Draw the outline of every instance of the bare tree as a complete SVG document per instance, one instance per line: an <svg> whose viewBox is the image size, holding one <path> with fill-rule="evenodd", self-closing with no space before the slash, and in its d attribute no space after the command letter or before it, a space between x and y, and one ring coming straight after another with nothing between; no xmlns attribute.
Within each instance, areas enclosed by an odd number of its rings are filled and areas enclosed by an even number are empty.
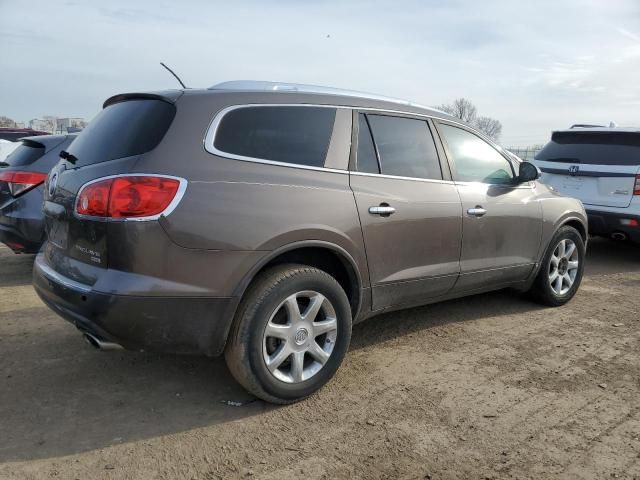
<svg viewBox="0 0 640 480"><path fill-rule="evenodd" d="M437 108L475 127L493 140L498 140L502 130L502 125L500 121L486 116L478 116L477 109L472 102L464 98L455 99L452 104L445 104L441 105Z"/></svg>
<svg viewBox="0 0 640 480"><path fill-rule="evenodd" d="M474 123L477 117L477 108L468 100L464 98L459 98L449 105L444 104L437 108L470 124Z"/></svg>
<svg viewBox="0 0 640 480"><path fill-rule="evenodd" d="M4 127L15 128L16 126L16 122L10 118L5 116L0 116L0 127Z"/></svg>
<svg viewBox="0 0 640 480"><path fill-rule="evenodd" d="M482 132L490 138L496 141L498 140L501 134L502 128L501 122L495 119L488 117L482 116L478 117L475 123L476 128Z"/></svg>

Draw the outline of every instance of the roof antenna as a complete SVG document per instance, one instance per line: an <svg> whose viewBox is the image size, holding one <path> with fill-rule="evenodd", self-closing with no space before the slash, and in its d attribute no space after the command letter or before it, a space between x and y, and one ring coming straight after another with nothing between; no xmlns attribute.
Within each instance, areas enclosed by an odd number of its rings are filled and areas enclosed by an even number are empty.
<svg viewBox="0 0 640 480"><path fill-rule="evenodd" d="M159 63L174 76L184 89L185 89L189 88L185 86L185 85L175 72L165 64L162 62Z"/></svg>

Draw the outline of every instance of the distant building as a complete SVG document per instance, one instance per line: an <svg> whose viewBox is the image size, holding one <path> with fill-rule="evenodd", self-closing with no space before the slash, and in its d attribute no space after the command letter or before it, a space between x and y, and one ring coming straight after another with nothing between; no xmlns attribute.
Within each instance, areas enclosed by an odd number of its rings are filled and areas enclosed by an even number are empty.
<svg viewBox="0 0 640 480"><path fill-rule="evenodd" d="M55 133L75 133L81 130L86 127L87 123L83 118L57 118L56 121L56 128Z"/></svg>
<svg viewBox="0 0 640 480"><path fill-rule="evenodd" d="M55 134L75 133L86 127L87 123L83 118L70 118L72 117L64 118L60 118L53 116L43 116L45 117L30 120L29 123L30 128Z"/></svg>

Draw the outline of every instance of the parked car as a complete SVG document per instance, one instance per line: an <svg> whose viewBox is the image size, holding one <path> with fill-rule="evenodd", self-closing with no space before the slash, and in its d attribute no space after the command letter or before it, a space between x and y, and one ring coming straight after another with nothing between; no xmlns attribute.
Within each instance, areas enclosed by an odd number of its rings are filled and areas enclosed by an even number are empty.
<svg viewBox="0 0 640 480"><path fill-rule="evenodd" d="M6 140L0 139L0 162L3 162L8 155L20 145L20 142L14 142Z"/></svg>
<svg viewBox="0 0 640 480"><path fill-rule="evenodd" d="M590 234L614 238L620 240L630 240L640 244L640 128L600 127L575 128L553 132L551 140L536 156L534 162L543 172L541 181L549 185L562 194L580 199L585 206L588 216Z"/></svg>
<svg viewBox="0 0 640 480"><path fill-rule="evenodd" d="M4 243L17 253L37 253L44 240L43 184L50 169L58 162L60 152L69 146L75 135L47 135L23 138L18 147L0 163L0 242Z"/></svg>
<svg viewBox="0 0 640 480"><path fill-rule="evenodd" d="M49 135L49 132L40 131L29 128L0 127L0 140L5 140L13 142L18 142L21 138L33 136Z"/></svg>
<svg viewBox="0 0 640 480"><path fill-rule="evenodd" d="M535 181L540 173L533 164L517 161L474 129L445 114L405 102L323 88L255 82L230 82L207 89L121 94L107 100L102 111L69 147L66 156L51 172L46 185L45 204L48 239L34 264L34 287L46 304L80 329L91 344L98 347L219 355L223 353L234 377L250 392L270 402L289 403L311 395L334 375L349 348L352 324L379 313L509 287L529 292L546 305L559 306L573 298L582 278L587 230L586 214L579 201L561 196Z"/></svg>

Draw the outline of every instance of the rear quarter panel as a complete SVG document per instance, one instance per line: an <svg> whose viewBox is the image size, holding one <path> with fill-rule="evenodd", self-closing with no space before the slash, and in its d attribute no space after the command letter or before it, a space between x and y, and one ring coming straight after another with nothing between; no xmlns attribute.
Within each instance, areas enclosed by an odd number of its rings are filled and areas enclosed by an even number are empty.
<svg viewBox="0 0 640 480"><path fill-rule="evenodd" d="M172 241L185 249L198 250L249 252L270 252L288 245L310 240L327 242L341 247L354 259L364 287L369 285L361 228L353 194L350 188L348 171L313 170L231 159L214 155L206 151L203 144L207 130L216 113L229 105L253 103L275 103L272 96L226 94L199 96L185 94L176 105L177 113L173 124L157 148L140 159L132 171L168 174L188 179L188 186L182 201L171 214L161 220L161 224ZM332 165L342 162L346 170L348 162L348 152L343 159L329 159Z"/></svg>

